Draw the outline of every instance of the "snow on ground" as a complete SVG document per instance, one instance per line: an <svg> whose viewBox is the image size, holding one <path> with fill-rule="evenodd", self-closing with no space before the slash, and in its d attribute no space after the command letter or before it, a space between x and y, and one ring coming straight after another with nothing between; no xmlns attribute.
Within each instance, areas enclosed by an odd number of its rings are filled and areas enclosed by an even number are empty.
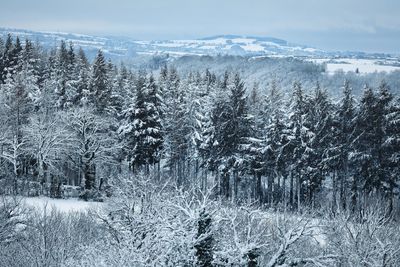
<svg viewBox="0 0 400 267"><path fill-rule="evenodd" d="M264 51L264 47L258 44L254 44L248 43L250 44L242 45L241 44L241 48L245 50L246 51L255 52L259 52Z"/></svg>
<svg viewBox="0 0 400 267"><path fill-rule="evenodd" d="M387 65L383 65L377 64L376 60L372 59L359 59L343 58L333 60L327 59L311 59L313 62L321 64L326 62L326 69L329 74L333 74L337 71L341 70L345 72L355 72L358 68L359 73L363 74L377 72L390 72L400 70L400 67L396 66Z"/></svg>
<svg viewBox="0 0 400 267"><path fill-rule="evenodd" d="M48 209L56 209L59 211L67 213L70 212L84 212L90 209L98 209L102 207L105 203L95 202L88 202L78 199L70 198L72 199L54 199L47 197L22 197L22 203L25 203L29 207L39 210L43 210L47 206Z"/></svg>

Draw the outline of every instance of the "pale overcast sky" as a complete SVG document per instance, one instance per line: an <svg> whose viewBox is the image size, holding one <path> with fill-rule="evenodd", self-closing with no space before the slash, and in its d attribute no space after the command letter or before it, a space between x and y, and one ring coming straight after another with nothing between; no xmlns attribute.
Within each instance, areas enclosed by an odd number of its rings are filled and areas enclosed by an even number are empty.
<svg viewBox="0 0 400 267"><path fill-rule="evenodd" d="M280 38L293 42L330 50L359 50L363 51L400 53L400 0L246 0L142 0L115 0L111 1L97 0L11 0L0 3L0 26L33 30L69 32L102 35L122 35L140 39L167 39L198 38L222 34L234 34L268 36Z"/></svg>

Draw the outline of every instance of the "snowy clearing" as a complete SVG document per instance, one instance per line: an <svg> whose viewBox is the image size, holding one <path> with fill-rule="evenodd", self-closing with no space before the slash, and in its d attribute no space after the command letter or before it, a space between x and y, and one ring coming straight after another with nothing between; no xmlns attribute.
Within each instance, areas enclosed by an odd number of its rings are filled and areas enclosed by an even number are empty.
<svg viewBox="0 0 400 267"><path fill-rule="evenodd" d="M90 209L98 209L102 207L105 203L95 202L88 202L81 200L73 198L69 199L55 199L47 197L22 197L22 203L24 203L28 206L36 209L37 210L43 210L46 204L48 208L55 209L59 211L67 213L70 212L84 212Z"/></svg>
<svg viewBox="0 0 400 267"><path fill-rule="evenodd" d="M331 75L340 70L347 72L354 72L358 69L359 73L364 74L372 73L377 72L386 72L388 73L393 71L400 70L400 67L396 66L379 64L376 59L362 59L342 58L333 60L329 59L311 59L312 62L320 64L326 63L326 71Z"/></svg>

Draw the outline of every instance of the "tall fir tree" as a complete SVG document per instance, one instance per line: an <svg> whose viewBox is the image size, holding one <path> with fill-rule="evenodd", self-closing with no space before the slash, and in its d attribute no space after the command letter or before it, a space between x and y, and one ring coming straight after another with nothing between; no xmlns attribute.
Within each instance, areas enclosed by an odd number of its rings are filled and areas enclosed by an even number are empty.
<svg viewBox="0 0 400 267"><path fill-rule="evenodd" d="M162 134L161 124L158 112L156 90L157 90L155 82L152 76L148 79L146 79L145 74L140 74L136 86L135 110L133 116L134 141L135 143L132 158L132 163L137 169L144 166L147 173L149 172L149 166L154 165L159 162L163 139Z"/></svg>
<svg viewBox="0 0 400 267"><path fill-rule="evenodd" d="M92 69L92 73L90 81L90 93L92 102L100 114L106 112L109 106L109 102L111 94L111 87L108 74L108 67L105 60L102 50L99 50L95 59Z"/></svg>

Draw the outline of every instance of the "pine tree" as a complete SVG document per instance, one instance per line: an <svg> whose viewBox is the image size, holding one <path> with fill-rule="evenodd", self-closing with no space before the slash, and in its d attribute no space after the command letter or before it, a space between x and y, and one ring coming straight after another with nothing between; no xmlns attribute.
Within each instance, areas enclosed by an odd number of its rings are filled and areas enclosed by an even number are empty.
<svg viewBox="0 0 400 267"><path fill-rule="evenodd" d="M70 43L69 48L67 52L66 63L65 67L66 69L66 86L65 97L66 101L64 105L66 108L70 108L74 106L76 103L77 99L80 99L78 85L79 75L79 71L77 68L77 61L76 57L72 43Z"/></svg>
<svg viewBox="0 0 400 267"><path fill-rule="evenodd" d="M1 56L0 69L0 79L1 83L4 83L7 78L9 72L9 68L13 67L12 66L12 59L13 43L11 34L8 34L7 37L4 48L4 50Z"/></svg>
<svg viewBox="0 0 400 267"><path fill-rule="evenodd" d="M101 50L99 50L97 55L93 64L92 75L90 81L90 91L92 102L96 108L99 113L101 114L105 112L109 106L109 102L111 94L111 87L108 74L108 68L103 54Z"/></svg>
<svg viewBox="0 0 400 267"><path fill-rule="evenodd" d="M274 79L271 83L269 92L265 99L265 102L261 111L261 124L260 128L263 128L263 140L264 140L262 152L262 160L263 174L267 176L267 202L272 205L275 197L279 198L280 194L279 190L280 184L281 173L277 171L278 167L281 162L278 160L282 159L283 154L281 153L283 132L285 128L282 94L278 88ZM262 189L261 178L259 177L257 184L259 194L262 194ZM277 185L273 185L276 178L278 182Z"/></svg>
<svg viewBox="0 0 400 267"><path fill-rule="evenodd" d="M291 128L290 145L292 152L292 156L290 162L290 174L289 203L292 209L294 208L294 204L297 203L297 209L299 209L304 191L303 185L304 179L303 171L305 167L305 160L304 153L306 152L309 135L308 136L309 130L305 124L305 118L307 111L307 104L301 84L296 81L293 86L294 91L292 100L290 120ZM296 184L293 184L295 180ZM296 188L293 187L296 185Z"/></svg>
<svg viewBox="0 0 400 267"><path fill-rule="evenodd" d="M8 67L8 71L12 76L21 70L22 62L22 50L23 50L19 37L17 36L16 38L15 45L14 45L12 50L11 51L11 59L10 66Z"/></svg>
<svg viewBox="0 0 400 267"><path fill-rule="evenodd" d="M73 105L78 106L80 106L85 105L89 103L90 96L89 91L89 75L90 69L89 63L85 54L81 47L78 52L76 63L76 71L77 79L75 83L76 90L76 94L74 99L73 100Z"/></svg>
<svg viewBox="0 0 400 267"><path fill-rule="evenodd" d="M38 63L38 59L35 54L34 48L32 44L29 40L25 40L25 45L22 52L21 69L20 73L22 76L23 83L27 93L30 100L34 105L36 110L38 110L41 95L41 91L39 87Z"/></svg>
<svg viewBox="0 0 400 267"><path fill-rule="evenodd" d="M394 207L395 189L398 188L398 184L400 180L400 114L400 100L399 96L388 111L387 118L386 138L384 143L383 148L386 153L386 159L385 166L387 171L386 175L385 184L386 195L389 203L388 212L390 215L393 211Z"/></svg>
<svg viewBox="0 0 400 267"><path fill-rule="evenodd" d="M360 104L360 108L357 114L355 129L355 149L351 156L352 164L355 174L354 181L352 187L352 209L355 213L357 204L357 196L361 193L367 195L374 191L374 189L379 189L381 184L381 180L379 156L379 152L381 144L381 133L380 135L381 125L380 117L384 114L379 114L377 107L378 99L371 88L366 85L364 91ZM366 203L359 203L358 207L361 212L362 209L362 204L366 205Z"/></svg>
<svg viewBox="0 0 400 267"><path fill-rule="evenodd" d="M110 102L110 108L115 117L118 118L121 114L121 112L124 108L125 100L128 94L128 90L129 83L128 76L128 72L125 66L121 65L120 69L114 73L113 72L114 76L112 83L112 90Z"/></svg>
<svg viewBox="0 0 400 267"><path fill-rule="evenodd" d="M188 150L190 142L190 134L191 130L187 115L189 103L185 86L182 82L175 67L168 70L167 79L163 78L164 82L163 86L164 101L162 117L164 117L165 141L165 150L167 161L171 176L177 177L176 178L178 185L182 185L187 182L186 177L187 168L186 161L188 158Z"/></svg>
<svg viewBox="0 0 400 267"><path fill-rule="evenodd" d="M383 80L379 86L378 91L376 113L379 115L377 119L377 125L378 127L377 132L379 143L377 159L379 163L379 173L378 173L384 197L388 200L388 213L391 214L393 210L393 193L396 186L396 179L394 175L396 171L393 164L393 155L398 149L395 143L391 141L396 139L396 135L393 130L392 125L393 119L391 118L396 111L396 107L393 102L394 97L390 91L389 85Z"/></svg>
<svg viewBox="0 0 400 267"><path fill-rule="evenodd" d="M330 102L326 91L322 89L318 82L313 95L309 100L307 114L306 114L304 123L307 133L305 138L307 142L307 147L304 153L307 168L302 172L305 177L307 193L306 197L309 203L314 207L315 201L315 194L321 189L322 183L326 173L328 170L324 164L324 160L326 157L326 153L329 147L331 138L330 136L332 124L332 106Z"/></svg>
<svg viewBox="0 0 400 267"><path fill-rule="evenodd" d="M56 69L55 67L56 77L56 85L55 92L57 95L57 100L56 107L60 110L64 109L65 105L67 101L66 91L67 89L67 81L69 80L68 73L68 51L66 47L65 41L61 41L60 47L57 54Z"/></svg>
<svg viewBox="0 0 400 267"><path fill-rule="evenodd" d="M336 194L337 186L339 189L339 202L343 210L347 210L347 202L348 188L352 175L349 166L349 157L353 149L353 131L355 120L355 101L352 93L352 89L348 80L345 80L342 92L342 97L335 111L332 122L332 131L330 136L331 140L330 145L326 153L326 157L324 161L325 168L328 168L337 182L333 187L333 210L335 213Z"/></svg>
<svg viewBox="0 0 400 267"><path fill-rule="evenodd" d="M248 142L249 133L251 125L248 115L247 98L245 94L245 89L244 84L237 73L231 82L224 88L226 82L222 82L221 94L227 91L228 95L226 99L222 94L220 100L216 103L213 112L212 118L215 129L215 136L214 146L218 153L217 158L219 169L222 173L221 186L221 194L226 197L230 197L229 172L232 172L234 181L233 190L235 199L238 199L239 173L245 170L244 155L245 146Z"/></svg>
<svg viewBox="0 0 400 267"><path fill-rule="evenodd" d="M152 76L147 80L144 74L140 74L136 86L135 110L133 116L133 123L134 139L135 145L133 150L132 161L133 165L137 168L144 166L146 167L146 171L148 172L149 165L153 165L159 162L163 139L161 133L162 133L160 120L158 112L156 90L156 85Z"/></svg>

